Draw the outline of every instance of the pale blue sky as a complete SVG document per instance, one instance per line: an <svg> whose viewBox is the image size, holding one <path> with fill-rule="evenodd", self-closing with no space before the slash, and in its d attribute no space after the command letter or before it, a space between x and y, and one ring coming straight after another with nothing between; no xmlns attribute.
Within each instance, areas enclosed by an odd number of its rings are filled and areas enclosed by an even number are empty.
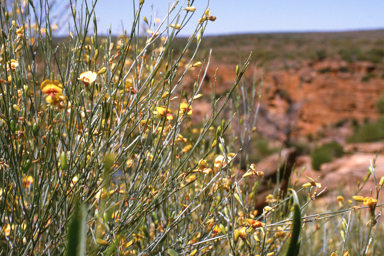
<svg viewBox="0 0 384 256"><path fill-rule="evenodd" d="M342 31L351 30L384 29L384 0L211 0L209 5L213 16L217 16L217 20L210 23L206 31L206 35L230 34L237 33L270 32L313 31ZM105 34L108 28L112 25L112 32L115 34L122 34L122 22L129 31L132 22L133 12L133 1L121 0L98 0L96 11L98 22L99 33ZM164 18L167 8L174 1L160 0L146 1L144 11L141 13L149 18L151 15L151 5L159 18ZM207 0L195 0L194 6L198 8L190 23L181 34L188 36L192 33L194 26L207 5ZM185 2L181 0L179 6ZM140 1L135 0L136 4Z"/></svg>

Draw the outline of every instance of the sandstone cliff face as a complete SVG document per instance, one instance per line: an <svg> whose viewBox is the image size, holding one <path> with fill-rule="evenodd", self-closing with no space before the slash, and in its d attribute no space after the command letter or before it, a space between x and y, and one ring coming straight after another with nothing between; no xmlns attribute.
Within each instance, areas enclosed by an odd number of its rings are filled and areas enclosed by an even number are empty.
<svg viewBox="0 0 384 256"><path fill-rule="evenodd" d="M343 61L333 60L325 60L323 61L308 61L298 65L295 69L283 70L272 70L263 72L261 68L256 69L256 77L259 81L263 75L263 93L261 101L270 115L274 115L278 118L284 118L290 105L297 103L301 105L297 115L297 121L293 133L299 136L316 133L324 126L328 126L344 119L354 119L361 121L366 118L375 121L379 116L374 103L380 94L384 93L383 65L364 62L347 63ZM215 72L217 72L217 94L227 93L235 81L235 66L220 64L213 62L208 71L206 80L213 85ZM251 84L254 74L254 67L249 67L245 76L247 83ZM209 94L209 86L205 86L204 94Z"/></svg>

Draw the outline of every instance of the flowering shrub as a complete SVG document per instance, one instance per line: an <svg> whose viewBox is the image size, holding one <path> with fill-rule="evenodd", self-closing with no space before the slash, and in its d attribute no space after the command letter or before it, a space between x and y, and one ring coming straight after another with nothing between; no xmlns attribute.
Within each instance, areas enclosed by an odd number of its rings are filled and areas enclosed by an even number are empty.
<svg viewBox="0 0 384 256"><path fill-rule="evenodd" d="M248 170L242 176L235 160L239 152L234 145L246 146L249 132L255 130L248 120L241 122L243 128L239 143L232 132L232 120L222 119L221 113L239 84L249 62L236 69L236 80L230 92L221 100L213 98L213 111L204 121L200 129L192 128L195 101L200 101L203 75L198 76L187 92L181 88L184 78L190 70L200 68L204 75L207 61L194 59L207 24L216 20L209 10L197 10L191 1L183 7L176 0L163 20L152 24L140 14L145 1L139 0L132 30L115 40L111 36L104 38L98 37L94 6L88 4L83 14L70 5L74 28L63 43L54 44L54 31L60 27L51 18L49 2L39 6L32 1L14 1L9 4L1 3L1 64L0 107L1 111L0 156L0 201L1 253L11 255L179 255L229 254L236 255L272 255L286 252L299 253L300 229L303 221L313 221L313 216L304 216L305 207L320 194L321 183L312 179L301 187L288 193L278 190L267 196L268 206L258 211L254 206L254 197L258 182L265 175L243 157ZM192 15L200 15L194 31L180 55L173 55L172 42ZM362 201L370 213L372 226L377 202L372 197ZM147 23L147 36L143 41L138 23L141 18ZM299 208L300 202L296 192L308 191L308 200ZM252 102L250 110L244 114L257 116ZM188 49L195 51L190 60L184 56ZM190 49L193 41L197 43L197 49ZM226 143L226 136L233 138L231 143ZM89 26L93 19L93 34ZM255 184L247 181L252 178Z"/></svg>

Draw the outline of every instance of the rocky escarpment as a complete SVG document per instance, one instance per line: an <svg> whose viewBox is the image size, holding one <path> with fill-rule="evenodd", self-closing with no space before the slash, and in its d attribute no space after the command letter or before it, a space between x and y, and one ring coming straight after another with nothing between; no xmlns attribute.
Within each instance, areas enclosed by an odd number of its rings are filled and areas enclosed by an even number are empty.
<svg viewBox="0 0 384 256"><path fill-rule="evenodd" d="M359 62L349 63L339 60L325 60L321 61L305 61L293 68L285 70L274 70L266 68L256 68L256 77L259 81L263 76L263 93L261 101L268 114L278 120L286 117L293 103L298 109L292 118L296 119L293 135L300 136L314 134L324 127L346 119L355 119L360 122L366 119L374 120L380 117L375 105L376 100L384 91L384 68L382 64L375 64L367 62ZM214 82L216 73L217 94L223 94L229 91L235 80L235 67L231 65L219 64L212 62L208 71L206 81L212 84ZM246 83L251 84L255 69L250 66L245 75ZM199 104L195 107L202 112L207 112L209 105ZM205 85L205 93L210 94L210 87ZM262 122L257 126L262 129Z"/></svg>

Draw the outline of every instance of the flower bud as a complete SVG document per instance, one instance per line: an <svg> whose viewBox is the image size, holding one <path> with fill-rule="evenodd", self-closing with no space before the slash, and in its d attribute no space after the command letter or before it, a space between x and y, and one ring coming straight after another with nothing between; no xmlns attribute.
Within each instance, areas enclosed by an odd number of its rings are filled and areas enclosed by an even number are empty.
<svg viewBox="0 0 384 256"><path fill-rule="evenodd" d="M353 198L352 196L353 200L361 202L365 202L364 201L365 198L361 196L353 196Z"/></svg>
<svg viewBox="0 0 384 256"><path fill-rule="evenodd" d="M379 182L379 186L382 187L384 183L384 176L382 176Z"/></svg>
<svg viewBox="0 0 384 256"><path fill-rule="evenodd" d="M210 16L207 18L211 21L215 21L217 19L216 16Z"/></svg>
<svg viewBox="0 0 384 256"><path fill-rule="evenodd" d="M105 73L106 71L106 67L101 68L98 72L98 75L101 75Z"/></svg>
<svg viewBox="0 0 384 256"><path fill-rule="evenodd" d="M169 26L175 29L180 29L181 27L181 25L179 24L172 24Z"/></svg>
<svg viewBox="0 0 384 256"><path fill-rule="evenodd" d="M187 7L183 9L190 12L193 12L197 9L195 8L197 7L191 6Z"/></svg>

